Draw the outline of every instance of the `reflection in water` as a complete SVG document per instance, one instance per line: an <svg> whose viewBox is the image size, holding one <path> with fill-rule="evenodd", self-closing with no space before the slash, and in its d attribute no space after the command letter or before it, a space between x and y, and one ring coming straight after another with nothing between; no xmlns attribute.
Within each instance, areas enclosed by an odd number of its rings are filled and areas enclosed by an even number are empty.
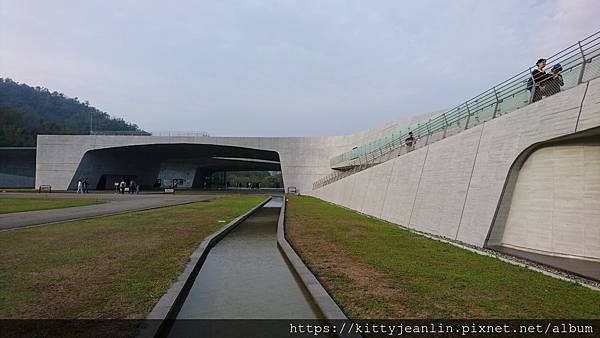
<svg viewBox="0 0 600 338"><path fill-rule="evenodd" d="M283 205L282 197L273 197L270 201L263 206L263 208L281 208ZM274 221L277 222L277 220Z"/></svg>
<svg viewBox="0 0 600 338"><path fill-rule="evenodd" d="M255 213L220 241L209 253L177 318L182 319L279 319L318 318L317 313L288 267L277 246L277 222L282 202L280 198L273 200Z"/></svg>

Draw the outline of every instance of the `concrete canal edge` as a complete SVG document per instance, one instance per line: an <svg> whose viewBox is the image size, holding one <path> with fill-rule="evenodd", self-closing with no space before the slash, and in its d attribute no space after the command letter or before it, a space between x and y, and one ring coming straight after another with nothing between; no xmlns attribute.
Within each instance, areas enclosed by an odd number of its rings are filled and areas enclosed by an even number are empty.
<svg viewBox="0 0 600 338"><path fill-rule="evenodd" d="M306 289L307 289L313 300L327 321L331 321L335 320L337 321L341 320L348 321L347 317L320 283L314 275L303 262L285 238L285 219L286 197L283 195L282 205L278 221L277 238L278 245L284 257L290 264L294 272L300 279Z"/></svg>
<svg viewBox="0 0 600 338"><path fill-rule="evenodd" d="M273 196L270 196L249 211L238 217L217 231L205 238L192 254L189 260L180 274L148 315L139 330L138 337L166 337L195 280L211 248L215 245L232 230L241 223L271 200Z"/></svg>

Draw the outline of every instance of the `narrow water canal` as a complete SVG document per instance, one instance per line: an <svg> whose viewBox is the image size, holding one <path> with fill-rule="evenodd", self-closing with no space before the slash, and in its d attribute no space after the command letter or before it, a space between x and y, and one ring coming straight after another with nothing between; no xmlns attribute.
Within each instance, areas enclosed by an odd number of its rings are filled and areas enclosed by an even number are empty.
<svg viewBox="0 0 600 338"><path fill-rule="evenodd" d="M299 283L277 247L277 223L282 202L280 198L273 198L270 202L258 210L213 247L209 253L176 319L315 319L321 317L305 290Z"/></svg>

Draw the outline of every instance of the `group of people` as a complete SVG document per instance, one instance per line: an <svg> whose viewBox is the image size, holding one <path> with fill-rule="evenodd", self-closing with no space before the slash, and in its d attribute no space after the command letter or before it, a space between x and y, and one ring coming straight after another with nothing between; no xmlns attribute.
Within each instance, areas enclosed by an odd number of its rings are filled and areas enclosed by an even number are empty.
<svg viewBox="0 0 600 338"><path fill-rule="evenodd" d="M256 183L251 182L247 182L247 188L250 189L260 189L260 182L254 182Z"/></svg>
<svg viewBox="0 0 600 338"><path fill-rule="evenodd" d="M88 193L88 179L86 178L82 178L78 180L77 185L77 194L82 193Z"/></svg>
<svg viewBox="0 0 600 338"><path fill-rule="evenodd" d="M547 97L555 94L561 91L561 88L564 84L563 78L561 74L562 68L561 64L555 64L551 69L551 73L546 73L545 70L547 60L542 58L536 62L536 68L531 73L531 77L528 81L527 87L530 91L533 90L532 98L532 102L540 101L543 97Z"/></svg>
<svg viewBox="0 0 600 338"><path fill-rule="evenodd" d="M140 186L133 180L132 180L127 184L124 179L120 181L122 182L115 182L114 185L115 189L115 193L125 194L126 191L130 194L139 194L140 188Z"/></svg>
<svg viewBox="0 0 600 338"><path fill-rule="evenodd" d="M564 84L564 81L561 73L563 69L560 64L555 64L551 69L551 73L546 73L545 70L547 60L542 58L536 62L536 69L532 71L532 77L528 80L527 87L529 90L533 90L532 103L540 100L544 97L550 96L560 92L561 88ZM415 144L415 139L411 130L404 142L410 152Z"/></svg>
<svg viewBox="0 0 600 338"><path fill-rule="evenodd" d="M247 182L246 184L246 188L249 189L260 189L260 182ZM240 182L238 182L235 184L235 188L241 189L242 187L242 183ZM226 189L230 189L229 188L234 186L234 185L227 181L226 184Z"/></svg>

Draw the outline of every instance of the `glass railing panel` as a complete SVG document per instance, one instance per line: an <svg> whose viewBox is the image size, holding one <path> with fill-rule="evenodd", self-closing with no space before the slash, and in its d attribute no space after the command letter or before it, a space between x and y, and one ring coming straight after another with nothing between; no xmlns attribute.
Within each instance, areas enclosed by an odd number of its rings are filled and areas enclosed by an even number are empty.
<svg viewBox="0 0 600 338"><path fill-rule="evenodd" d="M515 89L511 91L504 93L500 93L499 96L500 98L498 108L498 114L502 115L525 106L529 103L531 93L524 85L522 89L518 90Z"/></svg>
<svg viewBox="0 0 600 338"><path fill-rule="evenodd" d="M560 73L563 79L564 84L561 89L563 90L568 89L574 87L578 84L579 77L581 72L582 64L581 55L575 55L564 61L560 63L563 69ZM552 74L551 69L553 68L549 68L548 74Z"/></svg>
<svg viewBox="0 0 600 338"><path fill-rule="evenodd" d="M493 103L487 106L487 107L479 109L475 112L473 113L469 122L468 128L470 128L492 119L494 116L496 105L497 104Z"/></svg>
<svg viewBox="0 0 600 338"><path fill-rule="evenodd" d="M600 46L592 51L586 51L586 64L584 73L582 79L585 82L600 76Z"/></svg>
<svg viewBox="0 0 600 338"><path fill-rule="evenodd" d="M469 128L477 125L486 121L490 120L495 117L495 114L497 106L497 99L496 94L493 90L474 101L469 103L470 109L472 116L469 122Z"/></svg>

